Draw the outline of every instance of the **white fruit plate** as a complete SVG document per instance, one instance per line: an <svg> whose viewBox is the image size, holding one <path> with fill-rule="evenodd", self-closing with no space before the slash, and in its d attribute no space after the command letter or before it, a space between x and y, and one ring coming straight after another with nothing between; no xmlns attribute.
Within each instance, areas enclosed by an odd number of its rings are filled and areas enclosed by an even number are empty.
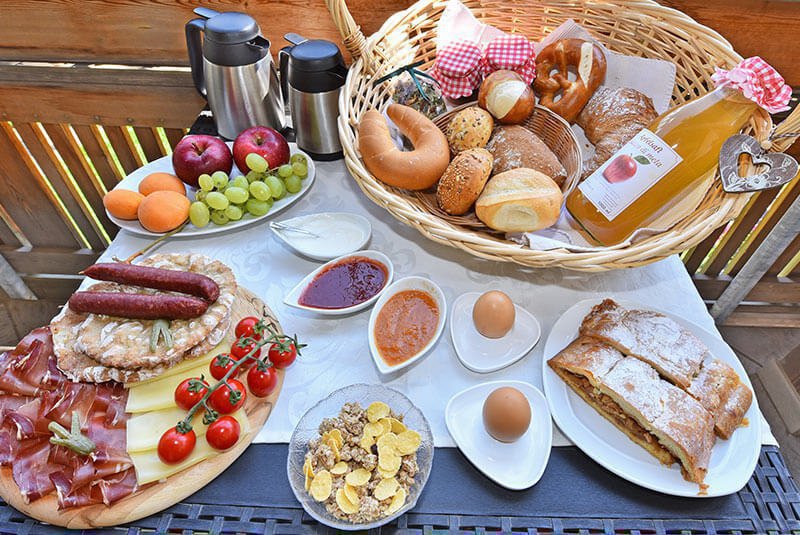
<svg viewBox="0 0 800 535"><path fill-rule="evenodd" d="M521 490L531 487L539 481L548 463L552 444L552 423L544 395L531 384L519 381L494 381L473 386L453 396L445 408L445 419L448 430L458 447L473 464L490 479L504 487L513 490ZM495 439L486 431L482 417L483 405L487 397L499 387L513 387L524 394L531 406L531 421L528 430L513 443L504 443Z"/></svg>
<svg viewBox="0 0 800 535"><path fill-rule="evenodd" d="M576 338L582 320L602 298L579 301L565 312L554 324L545 344L543 364L543 385L553 418L561 431L589 456L613 473L640 486L671 495L690 497L711 497L732 494L744 487L753 472L761 450L761 416L755 396L749 409L745 415L748 424L736 430L728 441L717 438L704 482L709 488L702 494L698 484L683 480L678 463L668 467L663 465L643 448L637 445L572 391L546 363ZM677 315L647 305L613 297L618 304L630 309L649 310L666 315L698 337L710 350L713 356L729 364L739 376L743 383L752 390L752 386L745 370L734 352L720 337Z"/></svg>
<svg viewBox="0 0 800 535"><path fill-rule="evenodd" d="M201 228L196 227L190 223L172 237L194 237L225 232L252 225L276 215L298 201L311 187L315 178L315 165L310 156L298 148L296 143L290 142L290 154L303 154L307 160L308 177L302 180L302 187L300 191L294 194L287 193L282 199L275 201L269 212L262 216L257 217L247 213L238 221L232 221L224 225L217 225L211 222L205 227ZM114 189L125 189L137 191L140 183L146 176L156 172L163 172L174 174L171 155L152 161L131 173L116 185ZM106 211L109 219L122 229L138 235L157 237L163 234L148 231L136 220L124 220L113 216ZM193 202L195 197L195 189L187 186L187 197ZM242 174L234 164L229 177L234 177ZM233 142L227 142L228 147L232 147Z"/></svg>

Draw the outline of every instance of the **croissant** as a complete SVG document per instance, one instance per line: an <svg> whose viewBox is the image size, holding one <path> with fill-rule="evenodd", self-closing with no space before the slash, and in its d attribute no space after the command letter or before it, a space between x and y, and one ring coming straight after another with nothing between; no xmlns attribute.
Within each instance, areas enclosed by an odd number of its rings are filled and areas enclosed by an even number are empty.
<svg viewBox="0 0 800 535"><path fill-rule="evenodd" d="M371 109L365 113L358 126L359 148L366 168L379 179L388 185L412 190L423 190L431 187L438 181L450 163L450 150L446 136L429 118L414 109L400 104L390 104L387 110L388 115L404 135L408 137L414 147L413 151L401 151L393 142L385 119L378 110Z"/></svg>
<svg viewBox="0 0 800 535"><path fill-rule="evenodd" d="M594 94L578 116L577 123L582 128L588 140L595 145L595 156L584 163L584 178L591 174L640 131L651 123L658 116L650 97L632 88L622 88L612 89L601 86Z"/></svg>

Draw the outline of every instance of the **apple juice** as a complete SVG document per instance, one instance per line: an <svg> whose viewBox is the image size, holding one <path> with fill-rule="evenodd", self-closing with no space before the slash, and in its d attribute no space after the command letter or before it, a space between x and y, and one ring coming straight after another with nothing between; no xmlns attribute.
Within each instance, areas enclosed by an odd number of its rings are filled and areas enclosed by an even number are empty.
<svg viewBox="0 0 800 535"><path fill-rule="evenodd" d="M623 241L639 228L644 228L676 204L682 194L717 165L721 147L728 138L741 130L758 107L756 103L742 95L738 90L728 86L722 86L702 97L688 102L670 110L658 117L570 193L565 206L575 220L595 239L603 245L613 245Z"/></svg>

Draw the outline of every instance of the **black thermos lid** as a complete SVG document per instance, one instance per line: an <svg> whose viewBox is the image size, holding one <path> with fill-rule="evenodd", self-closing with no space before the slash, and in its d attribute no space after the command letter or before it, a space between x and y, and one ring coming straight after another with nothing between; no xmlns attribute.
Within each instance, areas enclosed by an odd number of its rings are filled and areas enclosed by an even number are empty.
<svg viewBox="0 0 800 535"><path fill-rule="evenodd" d="M260 29L256 21L250 16L244 13L236 12L225 12L211 18L206 22L205 29L205 37L213 41L224 44L233 44L244 43L253 40L260 34Z"/></svg>
<svg viewBox="0 0 800 535"><path fill-rule="evenodd" d="M253 64L265 57L269 49L269 41L260 35L260 29L255 19L245 13L235 12L225 12L214 16L207 20L205 26L203 52L206 58L211 62L219 65L238 66Z"/></svg>
<svg viewBox="0 0 800 535"><path fill-rule="evenodd" d="M290 52L288 80L290 85L299 91L316 93L330 91L341 87L344 83L346 72L346 68L343 57L339 49L334 43L324 40L308 40L292 47Z"/></svg>

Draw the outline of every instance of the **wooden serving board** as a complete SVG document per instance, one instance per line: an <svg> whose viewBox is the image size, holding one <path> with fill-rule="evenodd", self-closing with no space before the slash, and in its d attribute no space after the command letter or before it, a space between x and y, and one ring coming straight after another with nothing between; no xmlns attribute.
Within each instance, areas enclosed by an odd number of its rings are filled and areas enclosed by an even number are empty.
<svg viewBox="0 0 800 535"><path fill-rule="evenodd" d="M248 394L244 408L251 426L250 433L241 437L238 443L231 449L214 457L201 462L158 483L154 483L109 506L102 504L59 510L55 492L31 503L25 503L13 478L11 467L0 467L0 497L15 508L29 516L46 523L72 529L87 529L124 524L159 512L181 501L212 481L240 456L253 440L267 420L282 388L284 371L278 369L278 384L274 392L266 398L259 398ZM280 327L274 314L258 297L240 286L231 311L231 325L224 342L229 345L234 342L234 331L236 323L243 317L267 315L273 319L280 332Z"/></svg>

